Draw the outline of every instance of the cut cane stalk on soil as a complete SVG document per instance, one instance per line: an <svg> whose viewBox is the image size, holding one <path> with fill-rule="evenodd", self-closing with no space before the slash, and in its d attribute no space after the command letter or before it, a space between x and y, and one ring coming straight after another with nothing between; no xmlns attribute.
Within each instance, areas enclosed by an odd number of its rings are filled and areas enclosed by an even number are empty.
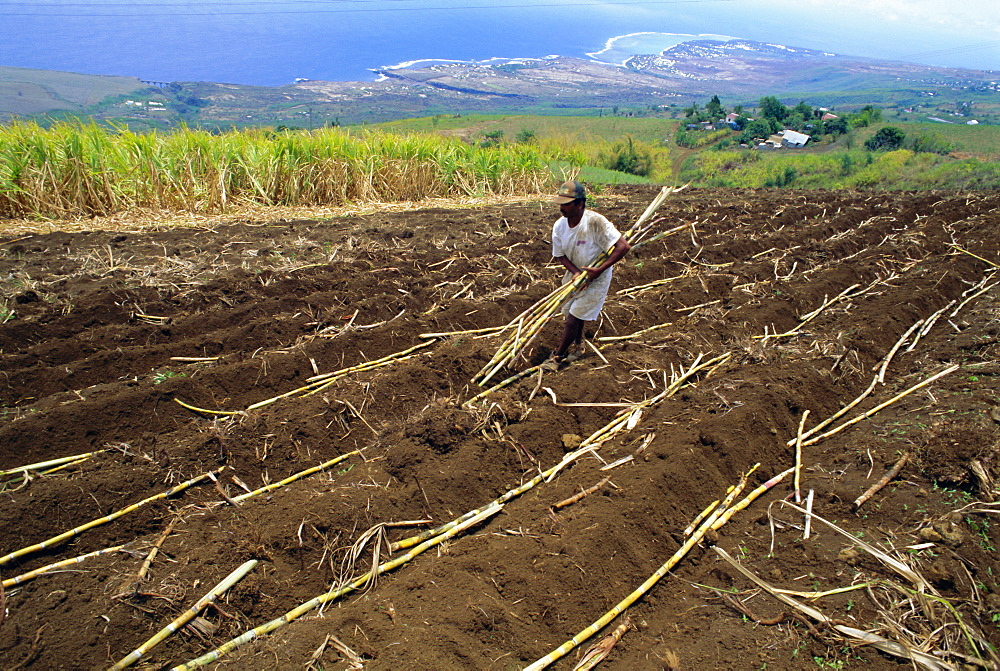
<svg viewBox="0 0 1000 671"><path fill-rule="evenodd" d="M898 351L903 347L914 332L919 330L924 333L930 328L926 325L930 318L917 320L896 342L879 365L878 372L867 389L853 401L822 422L802 434L802 438L810 438L854 408L872 393L878 384L883 383L887 368ZM953 367L912 388L889 402L869 412L869 416L891 403L942 376L956 370L958 366ZM830 436L849 425L845 424L834 431L829 432L818 438L808 440L802 444L807 446L814 444L823 438ZM969 291L973 291L993 277L991 276ZM786 444L791 447L798 438L789 440ZM864 416L851 421L860 421ZM958 308L951 315L957 314Z"/></svg>
<svg viewBox="0 0 1000 671"><path fill-rule="evenodd" d="M620 625L610 634L594 645L586 651L578 664L574 666L573 671L590 671L608 656L613 648L631 627L630 619L626 617L624 622Z"/></svg>
<svg viewBox="0 0 1000 671"><path fill-rule="evenodd" d="M364 448L343 454L314 467L301 471L278 482L273 483L239 496L233 497L233 501L238 503L258 495L281 488L298 480L326 469L362 452Z"/></svg>
<svg viewBox="0 0 1000 671"><path fill-rule="evenodd" d="M764 340L775 338L781 338L792 337L796 335L800 335L803 328L825 310L830 307L843 300L857 298L872 290L877 284L886 280L878 280L867 287L851 294L862 285L856 284L850 286L832 299L825 299L819 308L801 317L798 325L790 331L779 334L775 333L758 336L752 338Z"/></svg>
<svg viewBox="0 0 1000 671"><path fill-rule="evenodd" d="M632 339L649 332L662 328L672 326L673 322L655 325L645 328L628 335L618 336L609 336L599 337L597 340L601 342L613 342Z"/></svg>
<svg viewBox="0 0 1000 671"><path fill-rule="evenodd" d="M714 546L715 552L728 563L775 598L819 622L828 624L841 633L857 640L873 645L880 650L896 656L911 660L932 671L954 671L954 667L931 655L877 635L844 625L835 623L820 611L797 601L777 590L741 565L720 547Z"/></svg>
<svg viewBox="0 0 1000 671"><path fill-rule="evenodd" d="M197 616L202 610L215 601L256 567L258 560L249 560L236 569L186 611L148 640L111 667L109 671L119 671L133 664L154 647L174 633L188 622Z"/></svg>
<svg viewBox="0 0 1000 671"><path fill-rule="evenodd" d="M736 497L746 488L748 475L758 467L754 466L749 473L745 474L724 499L722 504L700 525L695 533L649 578L638 588L600 618L566 642L529 666L525 667L525 671L540 671L567 654L583 642L601 630L655 586L657 582L673 568L703 537Z"/></svg>
<svg viewBox="0 0 1000 671"><path fill-rule="evenodd" d="M794 486L794 491L796 502L801 501L801 479L802 457L802 445L803 429L808 417L810 411L807 408L803 413L798 427L797 436L795 442L795 463Z"/></svg>
<svg viewBox="0 0 1000 671"><path fill-rule="evenodd" d="M371 370L407 360L415 356L413 352L437 343L435 338L402 351L360 364L332 372L313 376L307 379L308 384L268 399L252 404L242 411L223 411L200 408L189 404L174 397L174 401L183 407L192 411L207 414L229 416L251 411L274 403L285 398L296 396L308 396L324 390L342 378L352 374Z"/></svg>
<svg viewBox="0 0 1000 671"><path fill-rule="evenodd" d="M678 375L665 391L650 399L634 406L630 412L624 413L596 431L582 443L578 449L566 455L559 463L492 501L488 506L504 504L528 491L543 481L548 483L564 468L577 459L596 450L599 445L609 439L616 433L626 428L630 422L634 423L638 421L643 407L650 406L675 393L698 372L708 369L709 373L730 358L730 352L701 363L703 355L699 356L690 368ZM480 508L468 512L452 521L438 527L396 542L391 545L392 552L410 547L427 539L446 532L454 526L479 513L486 508Z"/></svg>
<svg viewBox="0 0 1000 671"><path fill-rule="evenodd" d="M503 330L506 326L500 326L496 327L491 327L476 329L434 333L424 333L418 335L423 339L432 339L466 335L489 334L497 334Z"/></svg>
<svg viewBox="0 0 1000 671"><path fill-rule="evenodd" d="M154 543L136 576L136 581L134 591L138 591L140 584L145 580L151 565L163 544L172 532L178 518L174 517Z"/></svg>
<svg viewBox="0 0 1000 671"><path fill-rule="evenodd" d="M674 281L687 277L687 275L680 275L658 280L641 285L634 286L619 290L615 293L621 295L626 295L642 293L650 289L667 284Z"/></svg>
<svg viewBox="0 0 1000 671"><path fill-rule="evenodd" d="M228 467L224 466L217 470L197 476L166 491L142 500L104 517L96 519L37 544L13 552L0 558L0 565L38 551L50 548L66 540L92 528L111 522L149 503L172 496L204 480L209 479L210 475L216 475L224 471Z"/></svg>
<svg viewBox="0 0 1000 671"><path fill-rule="evenodd" d="M540 364L526 369L516 374L509 377L490 388L476 395L463 403L463 407L468 407L487 396L516 382L529 376L542 369L544 364Z"/></svg>
<svg viewBox="0 0 1000 671"><path fill-rule="evenodd" d="M716 531L723 525L736 513L741 511L747 507L761 495L779 483L788 475L793 472L794 468L789 468L771 478L753 490L739 502L723 511L711 528Z"/></svg>
<svg viewBox="0 0 1000 671"><path fill-rule="evenodd" d="M276 619L252 629L198 658L184 664L175 667L170 671L190 671L195 668L209 664L242 645L271 632L291 622L319 606L341 597L364 586L375 576L380 575L408 562L428 549L453 537L468 528L497 513L503 508L499 505L494 505L485 509L477 515L452 528L445 533L430 539L414 548L406 554L379 565L375 571L370 571L346 586L326 593L304 603Z"/></svg>
<svg viewBox="0 0 1000 671"><path fill-rule="evenodd" d="M906 452L886 474L853 502L854 511L857 511L860 507L889 483L892 479L898 475L910 457L910 453Z"/></svg>
<svg viewBox="0 0 1000 671"><path fill-rule="evenodd" d="M124 550L128 546L125 544L99 550L72 558L47 565L18 576L11 578L2 581L2 587L7 588L22 584L39 576L70 566L77 564L91 558Z"/></svg>
<svg viewBox="0 0 1000 671"><path fill-rule="evenodd" d="M557 510L564 507L571 505L581 500L587 496L597 491L611 480L610 475L589 488L582 490L576 494L564 500L558 502L552 505L553 510Z"/></svg>
<svg viewBox="0 0 1000 671"><path fill-rule="evenodd" d="M90 452L22 466L7 470L0 471L0 476L4 476L18 474L27 471L32 471L41 472L47 469L69 463L79 463L94 456L95 455L111 451L109 450L99 450Z"/></svg>
<svg viewBox="0 0 1000 671"><path fill-rule="evenodd" d="M931 384L940 378L956 371L960 369L960 365L956 364L928 378L904 391L890 399L828 431L803 442L803 446L809 446L838 433L844 429L872 416L883 409L897 402L908 395Z"/></svg>

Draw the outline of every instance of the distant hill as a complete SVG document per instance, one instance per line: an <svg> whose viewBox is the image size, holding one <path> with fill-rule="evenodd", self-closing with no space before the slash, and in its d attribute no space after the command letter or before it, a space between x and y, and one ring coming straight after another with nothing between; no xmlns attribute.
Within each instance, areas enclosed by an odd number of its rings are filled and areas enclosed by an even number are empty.
<svg viewBox="0 0 1000 671"><path fill-rule="evenodd" d="M6 120L14 116L32 116L61 112L85 114L111 97L126 95L141 90L148 89L148 85L132 77L90 75L53 71L0 66L0 120Z"/></svg>
<svg viewBox="0 0 1000 671"><path fill-rule="evenodd" d="M181 121L209 125L280 125L312 127L333 123L369 123L409 117L473 112L566 113L604 113L624 107L664 113L717 94L729 105L740 103L752 107L761 96L774 95L794 103L802 98L815 105L919 107L945 115L959 103L1000 121L1000 73L935 67L851 57L796 47L742 40L717 41L701 40L682 43L656 54L634 56L621 66L567 56L503 61L444 63L378 70L378 82L301 81L280 88L182 81L153 91L166 105L158 114L149 114L150 108L130 109L120 100L89 112L99 118L115 118L131 124L167 125ZM0 78L0 114L38 114L53 110L84 109L98 98L141 88L141 81L127 78L98 78L2 67Z"/></svg>

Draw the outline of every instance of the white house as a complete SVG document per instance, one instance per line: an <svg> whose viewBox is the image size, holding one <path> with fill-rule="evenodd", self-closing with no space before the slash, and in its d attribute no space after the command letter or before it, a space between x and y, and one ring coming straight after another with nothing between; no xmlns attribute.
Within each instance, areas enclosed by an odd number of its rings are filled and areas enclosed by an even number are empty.
<svg viewBox="0 0 1000 671"><path fill-rule="evenodd" d="M799 147L804 147L810 139L810 136L791 130L785 130L782 135L782 142L783 146L796 148Z"/></svg>

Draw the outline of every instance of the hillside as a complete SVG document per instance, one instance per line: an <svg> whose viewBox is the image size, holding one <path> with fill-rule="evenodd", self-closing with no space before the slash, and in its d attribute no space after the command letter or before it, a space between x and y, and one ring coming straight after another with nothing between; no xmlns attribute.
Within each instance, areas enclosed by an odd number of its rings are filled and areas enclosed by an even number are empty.
<svg viewBox="0 0 1000 671"><path fill-rule="evenodd" d="M139 93L148 89L148 85L133 77L103 76L0 66L0 123L14 116L33 116L60 112L65 113L88 114L93 111L98 112L107 107L106 101L112 97Z"/></svg>
<svg viewBox="0 0 1000 671"><path fill-rule="evenodd" d="M123 119L133 124L156 126L180 121L210 125L289 125L310 128L332 123L356 124L443 113L497 112L599 114L623 108L668 115L694 100L718 93L730 104L752 104L763 95L774 95L793 101L804 98L817 105L921 105L944 110L962 100L978 112L997 114L998 75L992 72L932 67L844 56L800 48L742 40L685 42L658 54L633 57L623 66L580 58L558 57L491 62L451 62L378 70L381 79L371 82L304 81L281 87L260 87L204 82L182 82L151 92L166 99L168 114L149 116L148 110L127 108L122 102L103 106L93 112L96 117ZM22 113L15 98L10 91L0 95L0 114ZM51 109L66 109L63 103L53 99ZM35 71L23 71L21 78L29 81ZM32 109L44 111L41 98Z"/></svg>

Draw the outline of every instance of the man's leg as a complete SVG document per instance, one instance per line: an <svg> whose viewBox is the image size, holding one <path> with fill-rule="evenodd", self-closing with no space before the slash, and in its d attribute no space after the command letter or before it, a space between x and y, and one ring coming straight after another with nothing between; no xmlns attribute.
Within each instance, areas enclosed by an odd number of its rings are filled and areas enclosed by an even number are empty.
<svg viewBox="0 0 1000 671"><path fill-rule="evenodd" d="M585 322L577 318L571 314L567 314L561 341L555 353L556 358L561 358L565 356L571 344L575 343L579 346L582 342L583 333Z"/></svg>

